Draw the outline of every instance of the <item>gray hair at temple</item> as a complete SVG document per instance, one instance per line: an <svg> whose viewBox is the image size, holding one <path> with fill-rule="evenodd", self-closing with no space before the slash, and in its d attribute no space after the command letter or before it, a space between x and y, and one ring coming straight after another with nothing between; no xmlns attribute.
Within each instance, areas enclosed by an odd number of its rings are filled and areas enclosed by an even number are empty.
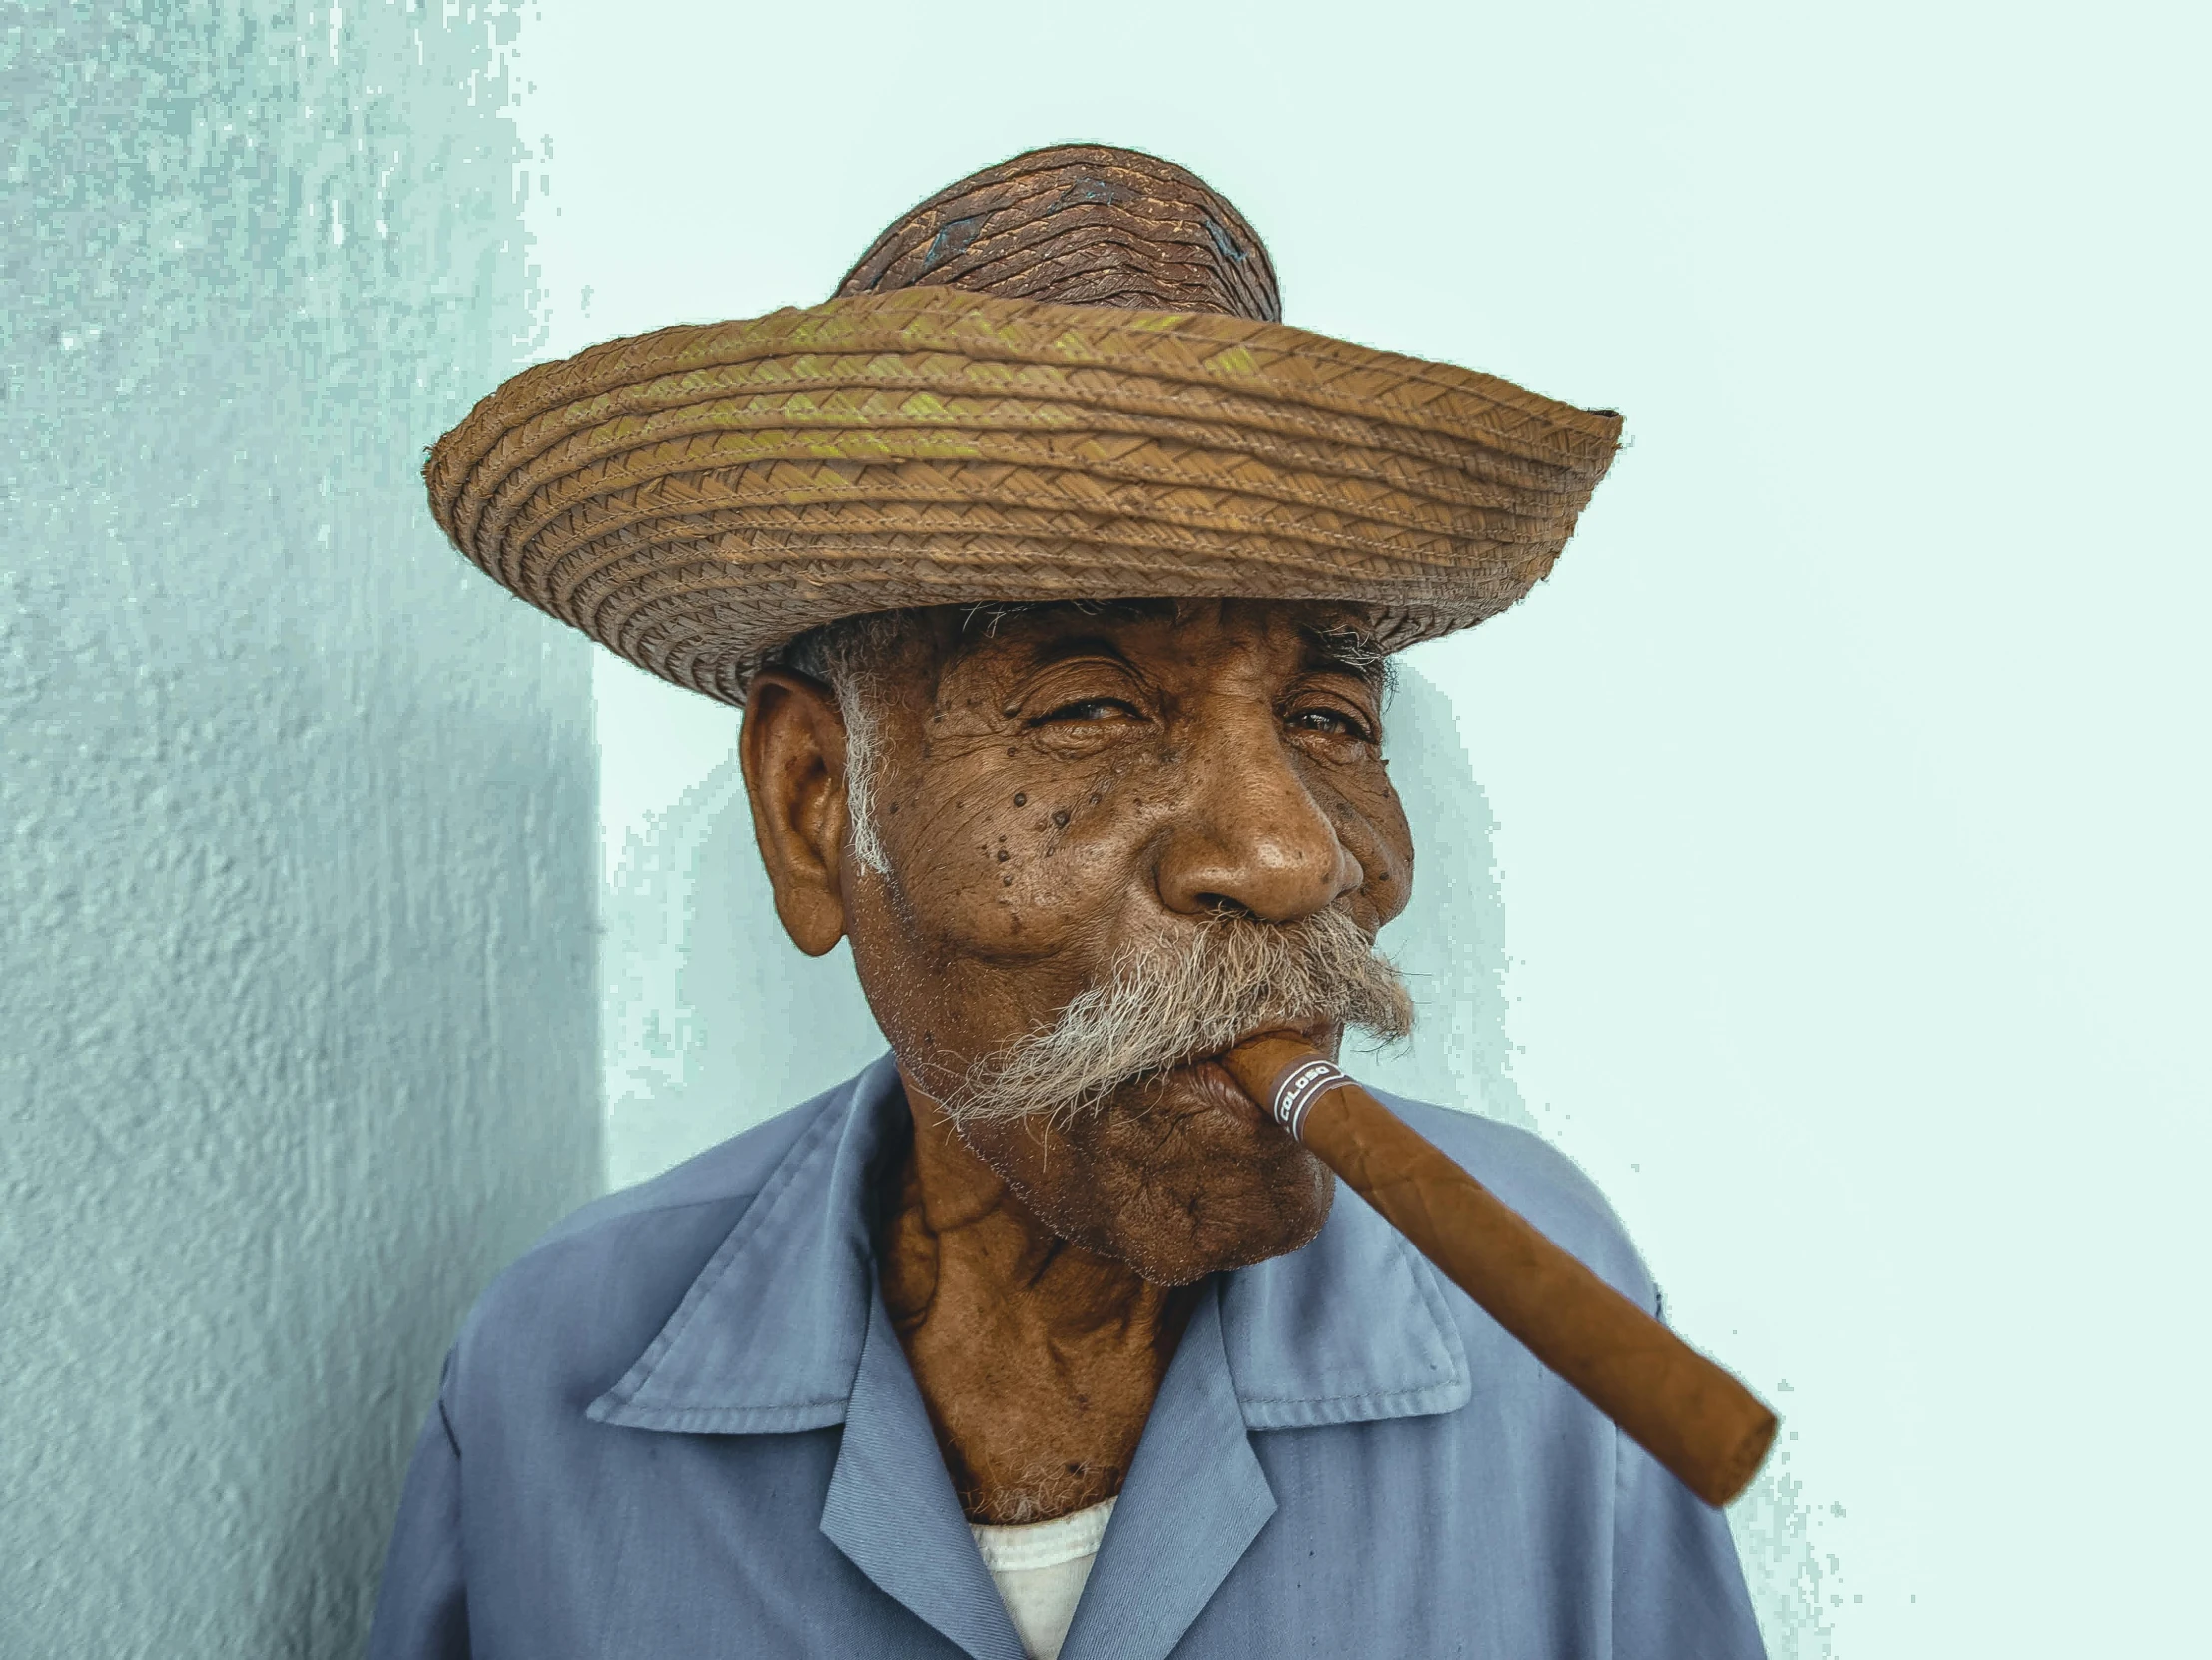
<svg viewBox="0 0 2212 1660"><path fill-rule="evenodd" d="M883 667L916 628L917 612L902 610L850 616L801 634L775 655L772 664L823 683L833 691L845 732L845 790L853 852L861 866L879 877L889 875L888 861L877 828L874 796L880 770L878 713Z"/></svg>

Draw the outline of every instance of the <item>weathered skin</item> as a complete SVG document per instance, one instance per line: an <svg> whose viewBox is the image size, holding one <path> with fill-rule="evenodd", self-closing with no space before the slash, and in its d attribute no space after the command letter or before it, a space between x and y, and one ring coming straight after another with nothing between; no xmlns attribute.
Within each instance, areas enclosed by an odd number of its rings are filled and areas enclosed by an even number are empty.
<svg viewBox="0 0 2212 1660"><path fill-rule="evenodd" d="M844 797L844 731L833 695L803 675L764 670L750 692L741 756L780 917L800 949L819 955L848 935L864 991L897 1056L916 1128L908 1158L887 1177L880 1245L884 1293L970 1516L988 1521L1041 1519L1116 1493L1187 1313L1194 1281L1299 1247L1320 1229L1334 1190L1328 1171L1260 1114L1214 1061L1123 1090L1076 1121L950 1126L931 1093L1106 977L1116 952L1228 906L1279 924L1339 905L1371 934L1405 906L1413 864L1410 836L1381 754L1379 686L1332 656L1312 630L1347 619L1340 608L1287 602L1189 601L1085 614L1071 608L1019 613L986 632L940 612L897 664L881 697L876 820L891 872L879 877L853 858ZM1332 1053L1339 1033L1323 1025L1310 1034Z"/></svg>

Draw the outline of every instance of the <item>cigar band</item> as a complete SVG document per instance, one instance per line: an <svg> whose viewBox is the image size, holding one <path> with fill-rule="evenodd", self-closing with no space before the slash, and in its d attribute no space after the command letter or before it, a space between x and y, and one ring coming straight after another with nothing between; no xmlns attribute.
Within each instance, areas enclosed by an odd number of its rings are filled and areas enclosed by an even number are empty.
<svg viewBox="0 0 2212 1660"><path fill-rule="evenodd" d="M1302 1139L1302 1126L1313 1103L1322 1095L1342 1084L1351 1082L1348 1076L1328 1061L1316 1057L1291 1064L1276 1080L1271 1092L1270 1109L1278 1121L1295 1138Z"/></svg>

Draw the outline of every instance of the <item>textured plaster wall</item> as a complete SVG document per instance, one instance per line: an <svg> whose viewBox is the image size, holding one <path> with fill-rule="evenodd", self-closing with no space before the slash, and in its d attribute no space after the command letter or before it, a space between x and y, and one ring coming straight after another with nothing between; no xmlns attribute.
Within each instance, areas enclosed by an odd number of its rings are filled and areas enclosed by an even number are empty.
<svg viewBox="0 0 2212 1660"><path fill-rule="evenodd" d="M358 1651L405 1456L465 1302L536 1230L597 1187L599 1152L594 972L595 774L585 648L469 572L428 524L416 475L423 447L526 350L532 334L500 16L455 5L115 4L0 7L0 164L5 166L0 587L0 1656L341 1656Z"/></svg>

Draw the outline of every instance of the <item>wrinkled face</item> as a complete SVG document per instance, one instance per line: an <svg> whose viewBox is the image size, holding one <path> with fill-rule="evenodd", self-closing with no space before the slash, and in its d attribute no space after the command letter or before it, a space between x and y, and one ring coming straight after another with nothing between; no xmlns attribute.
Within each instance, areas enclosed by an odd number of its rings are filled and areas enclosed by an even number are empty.
<svg viewBox="0 0 2212 1660"><path fill-rule="evenodd" d="M933 611L877 686L872 818L888 869L867 871L846 851L838 877L842 916L865 992L911 1083L956 1102L961 1081L1104 984L1134 954L1183 951L1208 926L1288 930L1333 908L1368 937L1406 905L1413 857L1407 826L1383 762L1379 671L1361 659L1341 609L1295 602L1190 602L1021 611L990 626ZM1056 1234L1121 1261L1156 1283L1181 1283L1298 1247L1321 1227L1334 1189L1328 1172L1249 1103L1216 1062L1197 1057L1121 1081L1079 1110L959 1121L962 1136ZM1298 1010L1299 1021L1330 1051L1340 1034L1328 1011Z"/></svg>

